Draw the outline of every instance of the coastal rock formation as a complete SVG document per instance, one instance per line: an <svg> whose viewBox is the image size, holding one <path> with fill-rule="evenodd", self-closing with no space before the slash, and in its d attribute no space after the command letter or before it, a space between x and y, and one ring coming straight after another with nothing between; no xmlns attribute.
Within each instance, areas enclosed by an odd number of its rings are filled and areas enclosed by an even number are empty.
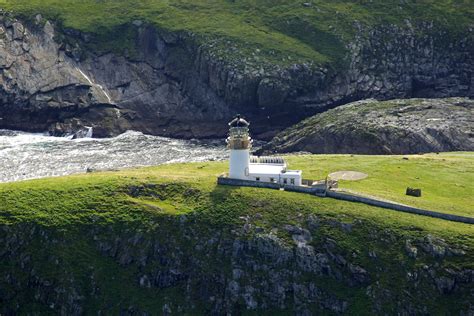
<svg viewBox="0 0 474 316"><path fill-rule="evenodd" d="M309 118L277 135L273 140L264 146L262 152L287 152L304 151L314 153L347 153L370 154L401 154L448 151L474 151L474 100L463 98L448 98L446 99L411 99L386 101L366 100L347 104Z"/></svg>
<svg viewBox="0 0 474 316"><path fill-rule="evenodd" d="M345 56L338 66L306 64L283 66L259 61L258 52L240 60L230 60L216 53L213 42L200 42L195 40L192 33L160 31L147 23L132 23L129 27L133 35L134 52L121 54L114 52L97 53L88 49L91 35L71 29L60 29L51 21L47 21L39 15L28 23L18 20L9 14L3 13L0 18L0 128L40 131L49 130L56 135L73 132L82 126L93 126L95 137L115 135L128 129L134 129L147 133L178 137L222 137L226 131L225 121L238 111L252 120L255 137L267 139L282 129L308 116L351 101L374 97L380 99L421 97L474 96L474 51L473 28L467 29L463 36L446 41L446 31L429 23L414 26L408 21L403 25L380 26L370 31L356 23L357 34L345 48ZM225 46L229 51L238 49L229 41Z"/></svg>
<svg viewBox="0 0 474 316"><path fill-rule="evenodd" d="M407 240L411 248L419 251L418 257L402 253L398 255L403 264L400 271L384 263L373 250L367 254L345 252L334 239L320 236L319 228L331 224L335 229L343 224L337 221L325 222L314 216L309 217L303 226L285 225L279 234L287 237L278 237L275 232L265 232L254 223L255 219L247 218L241 228L234 229L230 235L219 229L206 234L184 215L177 220L163 219L155 223L158 228L144 231L129 229L119 232L112 226L87 227L80 237L89 248L78 254L72 246L77 244L70 232L64 236L62 232L29 224L0 226L0 259L10 267L0 270L0 312L7 315L33 312L78 315L92 313L118 313L122 315L147 315L159 312L165 315L189 313L214 315L271 312L280 312L298 315L317 315L323 313L338 315L357 311L364 314L399 313L408 315L429 314L435 312L432 301L425 302L423 298L442 298L448 301L450 311L457 310L468 314L472 312L472 294L469 290L474 283L474 271L469 269L444 268L442 263L467 256L465 252L429 235L417 240ZM397 236L391 232L371 230L372 242L388 248L398 244ZM380 277L389 272L403 291L396 286L388 288L381 284ZM35 244L49 252L42 254L34 250ZM363 266L357 263L360 257L369 258ZM356 223L352 229L360 229L361 223ZM461 304L452 304L454 298ZM168 230L172 226L175 236ZM54 268L54 275L48 272ZM163 235L164 228L169 234ZM76 258L73 265L70 260Z"/></svg>
<svg viewBox="0 0 474 316"><path fill-rule="evenodd" d="M38 16L35 25L27 27L10 17L3 16L4 22L0 28L1 38L0 67L1 71L0 92L0 127L5 128L38 131L48 130L55 135L73 133L85 126L93 126L95 137L115 135L129 129L134 129L153 134L172 134L176 136L210 136L214 133L205 124L205 112L210 110L221 118L226 112L224 107L217 105L213 108L211 102L206 102L207 108L197 111L195 105L183 93L182 88L173 77L173 73L164 71L165 66L157 45L166 45L157 39L155 33L144 30L140 40L151 44L153 52L142 50L143 58L136 61L130 61L124 57L108 54L99 56L93 55L80 61L75 54L79 52L68 45L63 45L55 40L57 35L52 24ZM183 128L183 124L192 128L200 128L200 132L194 132Z"/></svg>

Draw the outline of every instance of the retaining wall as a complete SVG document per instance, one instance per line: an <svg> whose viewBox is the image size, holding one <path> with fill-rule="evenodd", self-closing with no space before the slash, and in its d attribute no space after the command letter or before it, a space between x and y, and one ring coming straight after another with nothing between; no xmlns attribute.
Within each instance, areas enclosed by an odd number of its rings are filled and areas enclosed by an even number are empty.
<svg viewBox="0 0 474 316"><path fill-rule="evenodd" d="M248 180L243 180L224 177L218 177L217 183L222 185L243 186L253 187L264 188L276 189L280 189L280 185L277 183L263 182Z"/></svg>
<svg viewBox="0 0 474 316"><path fill-rule="evenodd" d="M442 213L438 212L421 209L417 208L389 202L374 199L365 197L359 196L329 190L326 192L326 196L342 200L362 203L370 205L398 211L433 217L447 220L471 224L474 224L474 218Z"/></svg>
<svg viewBox="0 0 474 316"><path fill-rule="evenodd" d="M326 189L325 185L321 185L309 187L290 185L284 185L283 187L285 191L297 192L310 194L324 197L326 194Z"/></svg>
<svg viewBox="0 0 474 316"><path fill-rule="evenodd" d="M255 187L262 188L279 189L283 189L286 191L297 192L315 195L321 196L325 196L326 189L324 185L315 186L311 187L292 185L280 185L279 183L261 182L262 181L244 180L236 179L224 177L218 177L218 184L225 185L240 186Z"/></svg>

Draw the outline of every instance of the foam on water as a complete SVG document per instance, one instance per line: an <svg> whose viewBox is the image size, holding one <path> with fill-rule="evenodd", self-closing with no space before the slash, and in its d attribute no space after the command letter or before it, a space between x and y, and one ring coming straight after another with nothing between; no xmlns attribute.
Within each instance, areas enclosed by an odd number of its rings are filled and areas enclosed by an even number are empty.
<svg viewBox="0 0 474 316"><path fill-rule="evenodd" d="M228 154L223 140L198 141L194 140L179 140L155 136L145 135L139 132L130 131L113 138L101 139L84 138L74 140L67 138L52 137L42 134L36 134L4 130L0 130L0 182L6 182L45 177L56 176L85 172L89 168L96 170L105 170L132 167L156 165L171 162L185 162L227 159Z"/></svg>

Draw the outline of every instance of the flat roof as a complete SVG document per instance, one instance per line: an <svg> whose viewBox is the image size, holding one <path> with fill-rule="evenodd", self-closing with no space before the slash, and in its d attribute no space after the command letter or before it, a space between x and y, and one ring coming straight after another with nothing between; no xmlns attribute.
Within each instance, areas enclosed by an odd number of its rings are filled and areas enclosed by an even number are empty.
<svg viewBox="0 0 474 316"><path fill-rule="evenodd" d="M284 167L283 165L262 164L249 164L249 174L280 174Z"/></svg>
<svg viewBox="0 0 474 316"><path fill-rule="evenodd" d="M249 164L249 174L266 175L283 175L296 176L301 174L301 170L286 170L286 172L282 172L284 169L284 165L266 164L251 164L253 163Z"/></svg>
<svg viewBox="0 0 474 316"><path fill-rule="evenodd" d="M300 170L288 170L283 174L294 175L301 175L302 171Z"/></svg>

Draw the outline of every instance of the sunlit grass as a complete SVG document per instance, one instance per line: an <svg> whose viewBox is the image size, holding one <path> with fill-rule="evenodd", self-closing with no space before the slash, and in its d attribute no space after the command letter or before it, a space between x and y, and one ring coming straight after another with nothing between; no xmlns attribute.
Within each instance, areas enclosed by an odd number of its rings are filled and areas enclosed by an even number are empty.
<svg viewBox="0 0 474 316"><path fill-rule="evenodd" d="M294 245L293 241L284 228L287 224L306 227L308 217L315 217L318 223L312 234L315 248L329 237L342 253L359 255L350 259L353 263L361 265L385 287L405 287L406 270L418 265L433 264L433 258L421 251L417 260L408 257L404 249L405 240L420 240L429 235L443 239L450 245L465 252L462 257L447 257L436 262L444 269L474 269L474 225L470 225L422 216L305 194L275 190L217 185L216 177L228 169L228 162L200 162L85 174L0 184L0 227L8 225L15 231L23 231L24 227L40 227L68 244L59 248L50 243L43 247L38 240L28 245L32 260L39 265L39 274L63 281L65 271L51 268L47 257L53 254L62 260L62 266L81 280L94 267L98 280L106 289L85 310L95 310L105 301L114 302L131 300L155 309L167 294L179 299L181 294L139 287L136 281L137 269L135 265L120 266L111 258L99 254L93 238L113 242L118 239L128 240L142 235L141 243L158 242L197 256L193 248L199 240L210 240L216 236L223 238L252 238L253 229L244 236L237 237L232 231L242 231L243 219L251 219L252 227L258 226L265 234L273 230L283 242ZM342 187L402 200L404 186L418 177L423 181L423 196L417 203L443 211L469 215L472 202L473 153L449 153L439 155L410 156L404 161L401 156L312 155L287 157L292 168L303 168L305 177L322 178L331 172L339 170L357 170L369 173L369 178L363 181L341 183ZM344 286L332 280L322 280L319 285L325 289L337 290L341 297L353 298L355 288ZM441 183L452 184L452 180L465 187L451 195L436 188ZM214 262L210 256L205 258L206 269L230 269L228 263ZM367 304L367 296L361 296L361 301L351 302L351 312L358 315L365 309L356 303ZM337 223L347 223L355 226L351 233L340 229ZM130 252L138 258L142 247L138 246ZM436 310L449 307L433 300ZM368 255L369 250L378 253L376 261ZM191 233L197 238L185 239ZM384 269L384 274L378 274L380 267ZM454 301L463 299L451 296Z"/></svg>
<svg viewBox="0 0 474 316"><path fill-rule="evenodd" d="M364 172L370 176L365 180L351 182L341 180L340 187L414 206L449 213L474 217L474 153L443 153L437 154L394 156L335 155L315 155L295 156L289 158L292 168L304 169L304 176L310 178L324 179L328 174L336 171L349 170ZM413 197L405 195L406 187L422 188L422 197Z"/></svg>
<svg viewBox="0 0 474 316"><path fill-rule="evenodd" d="M392 1L331 1L313 0L308 7L302 3L288 0L271 1L267 0L245 0L241 1L219 0L140 0L136 1L124 0L0 0L0 6L26 16L31 17L39 13L49 18L61 21L64 27L71 28L98 35L91 45L100 50L127 48L130 43L127 39L127 32L116 32L117 28L129 24L136 19L153 24L162 29L174 32L193 32L203 43L215 39L225 40L215 44L214 50L227 58L251 56L259 49L260 60L283 64L305 61L334 64L341 63L346 44L354 35L354 22L371 25L392 23L404 25L407 19L413 18L413 23L434 22L453 34L462 34L468 24L472 22L474 10L468 1L407 1L395 5ZM226 41L230 41L234 45L239 48L239 53L228 51Z"/></svg>
<svg viewBox="0 0 474 316"><path fill-rule="evenodd" d="M234 197L234 203L241 204L240 200L260 200L271 205L290 204L292 208L301 208L333 216L347 215L366 218L382 223L399 226L416 224L428 230L444 231L447 227L456 230L471 229L469 225L464 226L460 224L361 205L301 194L261 189L216 186L216 177L228 169L227 162L202 162L186 164L172 164L136 169L127 169L115 172L102 172L3 184L0 185L0 212L2 221L42 221L50 225L65 224L89 219L92 215L109 220L133 220L136 216L140 217L140 210L148 207L164 214L181 214L198 211L214 218L226 215L225 205L219 206L219 196ZM408 160L400 156L309 155L288 157L291 168L302 169L305 178L324 179L329 173L340 170L353 170L368 173L368 179L352 182L341 182L340 187L428 209L472 217L474 160L472 153L448 153L436 155L407 156ZM167 184L162 187L158 186L151 196L130 197L127 190L132 186ZM422 198L409 197L404 194L407 186L422 188ZM288 210L274 216L281 219L294 211ZM183 198L183 192L190 188L190 198ZM212 214L209 205L219 210ZM273 212L269 208L261 211Z"/></svg>

